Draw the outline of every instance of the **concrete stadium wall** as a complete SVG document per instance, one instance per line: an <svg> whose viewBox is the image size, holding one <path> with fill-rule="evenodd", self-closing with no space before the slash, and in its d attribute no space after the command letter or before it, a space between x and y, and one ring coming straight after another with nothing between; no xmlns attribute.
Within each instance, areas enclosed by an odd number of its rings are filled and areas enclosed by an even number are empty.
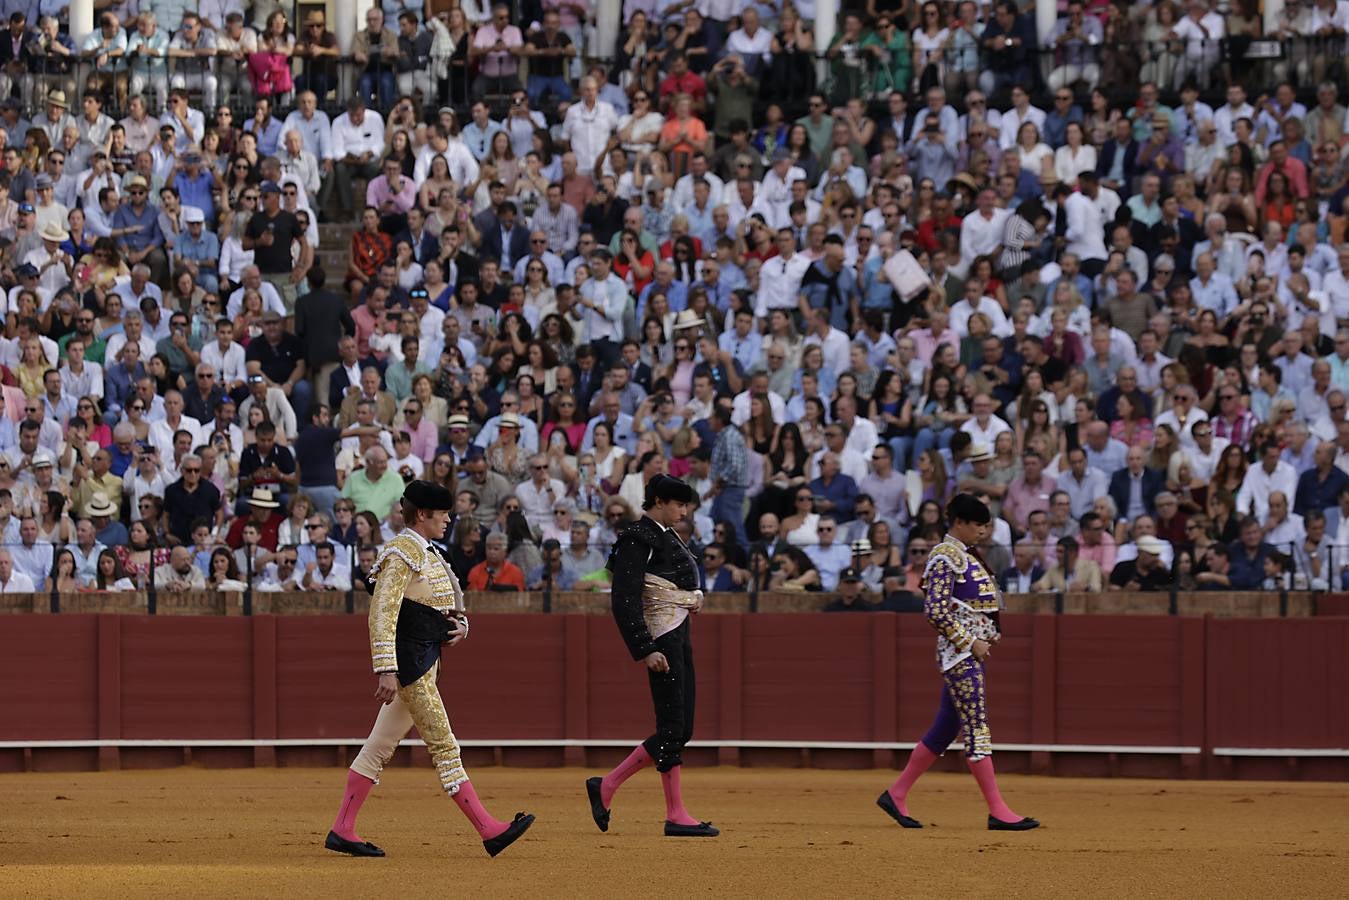
<svg viewBox="0 0 1349 900"><path fill-rule="evenodd" d="M1349 618L1231 619L1204 617L1009 615L988 674L992 725L1002 770L1065 774L1338 779L1349 774L1349 671L1341 659L1349 640ZM218 617L69 614L4 617L7 651L0 659L0 771L203 765L331 765L348 763L376 714L363 615ZM927 729L939 695L931 631L917 615L756 614L694 617L699 690L695 738L723 745L690 750L690 763L840 767L894 767ZM471 743L469 762L525 765L606 764L652 727L643 671L627 658L611 621L596 615L501 615L476 617L471 639L446 652L441 685L457 736ZM424 749L400 750L401 763L424 762ZM943 765L959 766L959 754L949 754Z"/></svg>

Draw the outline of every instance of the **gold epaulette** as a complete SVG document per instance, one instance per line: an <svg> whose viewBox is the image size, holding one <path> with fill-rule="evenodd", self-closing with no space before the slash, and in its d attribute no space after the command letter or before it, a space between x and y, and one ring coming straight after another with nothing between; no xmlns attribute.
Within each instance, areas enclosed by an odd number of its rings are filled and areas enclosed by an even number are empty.
<svg viewBox="0 0 1349 900"><path fill-rule="evenodd" d="M963 575L968 567L968 556L965 550L950 541L943 541L934 546L930 552L929 563L944 559L958 575Z"/></svg>
<svg viewBox="0 0 1349 900"><path fill-rule="evenodd" d="M387 559L392 555L398 556L415 573L420 573L425 561L427 551L425 547L413 537L404 533L397 536L381 547L376 560L370 569L369 576L373 579L378 573Z"/></svg>

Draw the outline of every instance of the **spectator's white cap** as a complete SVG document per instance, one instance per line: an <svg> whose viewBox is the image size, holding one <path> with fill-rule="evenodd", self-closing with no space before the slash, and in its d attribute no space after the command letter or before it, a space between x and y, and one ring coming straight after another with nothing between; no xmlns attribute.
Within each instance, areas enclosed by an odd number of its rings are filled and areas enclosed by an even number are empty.
<svg viewBox="0 0 1349 900"><path fill-rule="evenodd" d="M1139 553L1147 553L1151 555L1158 556L1162 555L1165 551L1165 544L1159 539L1150 535L1144 535L1135 540Z"/></svg>

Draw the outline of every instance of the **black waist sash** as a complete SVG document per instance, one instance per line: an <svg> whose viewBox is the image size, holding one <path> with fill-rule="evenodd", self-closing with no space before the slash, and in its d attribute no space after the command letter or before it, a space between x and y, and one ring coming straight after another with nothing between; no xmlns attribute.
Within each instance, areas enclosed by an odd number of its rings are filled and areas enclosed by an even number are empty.
<svg viewBox="0 0 1349 900"><path fill-rule="evenodd" d="M434 667L440 656L440 644L449 639L451 621L435 609L417 602L405 600L401 605L396 626L395 648L400 686L407 686L415 682Z"/></svg>

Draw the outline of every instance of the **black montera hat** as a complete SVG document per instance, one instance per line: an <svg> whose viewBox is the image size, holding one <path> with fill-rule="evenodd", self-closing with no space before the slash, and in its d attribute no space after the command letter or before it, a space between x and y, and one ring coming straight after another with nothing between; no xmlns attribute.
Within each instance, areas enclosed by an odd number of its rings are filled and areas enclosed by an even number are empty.
<svg viewBox="0 0 1349 900"><path fill-rule="evenodd" d="M408 484L403 493L403 500L421 510L452 510L454 505L453 497L448 489L442 485L422 480L415 480Z"/></svg>
<svg viewBox="0 0 1349 900"><path fill-rule="evenodd" d="M643 509L651 509L657 500L673 500L679 502L698 503L698 496L695 490L685 481L666 475L661 474L654 477L646 485Z"/></svg>
<svg viewBox="0 0 1349 900"><path fill-rule="evenodd" d="M982 524L991 524L991 514L988 506L969 493L958 493L949 503L947 509L947 516L949 521L964 521Z"/></svg>

